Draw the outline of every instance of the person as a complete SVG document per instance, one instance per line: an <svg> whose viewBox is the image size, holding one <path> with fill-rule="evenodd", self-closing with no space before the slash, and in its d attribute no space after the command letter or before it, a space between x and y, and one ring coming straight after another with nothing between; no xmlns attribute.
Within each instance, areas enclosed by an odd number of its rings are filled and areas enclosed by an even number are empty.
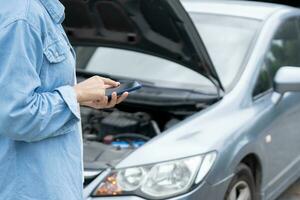
<svg viewBox="0 0 300 200"><path fill-rule="evenodd" d="M83 200L82 145L82 138L80 128L80 117L79 104L97 109L110 108L123 101L129 95L125 92L120 98L114 93L110 102L105 95L105 89L116 86L120 83L106 78L96 76L75 85L75 55L61 24L64 19L64 6L57 0L0 0L0 100L0 199L7 200Z"/></svg>

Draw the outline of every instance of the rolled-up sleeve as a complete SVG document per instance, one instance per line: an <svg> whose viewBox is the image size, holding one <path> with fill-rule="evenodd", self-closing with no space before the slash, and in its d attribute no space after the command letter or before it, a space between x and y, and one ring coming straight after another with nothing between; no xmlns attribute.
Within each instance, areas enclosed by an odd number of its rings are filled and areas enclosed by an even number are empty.
<svg viewBox="0 0 300 200"><path fill-rule="evenodd" d="M37 141L67 133L66 129L72 126L79 121L80 117L78 104L76 99L76 95L73 87L66 85L58 88L52 91L40 92L41 82L38 70L43 65L43 47L42 38L38 31L24 20L18 20L0 29L0 135L8 137L15 140L30 142Z"/></svg>

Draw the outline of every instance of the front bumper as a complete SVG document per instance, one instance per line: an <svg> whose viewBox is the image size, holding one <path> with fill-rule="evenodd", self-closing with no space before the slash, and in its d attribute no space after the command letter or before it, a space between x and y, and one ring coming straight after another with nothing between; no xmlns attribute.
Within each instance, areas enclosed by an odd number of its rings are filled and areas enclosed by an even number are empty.
<svg viewBox="0 0 300 200"><path fill-rule="evenodd" d="M212 185L204 181L197 187L193 190L188 193L181 195L177 197L170 198L169 200L223 200L227 189L232 178L230 177L229 177L221 181L216 184ZM88 191L86 189L85 194L86 195L85 200L144 200L146 199L140 197L134 196L122 196L116 197L118 196L112 197L90 197L91 191L92 190Z"/></svg>

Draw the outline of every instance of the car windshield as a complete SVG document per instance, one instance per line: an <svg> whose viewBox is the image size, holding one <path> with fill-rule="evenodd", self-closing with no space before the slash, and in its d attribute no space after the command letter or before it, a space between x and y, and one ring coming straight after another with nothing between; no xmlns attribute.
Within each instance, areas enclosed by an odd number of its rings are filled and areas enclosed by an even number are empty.
<svg viewBox="0 0 300 200"><path fill-rule="evenodd" d="M105 47L77 46L75 48L77 56L77 68L94 73L110 75L112 77L117 77L147 81L159 86L163 86L184 89L195 89L205 92L210 92L215 91L215 86L205 77L197 72L186 67L168 60L150 55L132 51ZM202 14L197 14L191 13L191 17L195 24L206 46L222 82L223 86L228 87L237 75L241 67L242 62L253 39L258 22L254 20L216 15Z"/></svg>
<svg viewBox="0 0 300 200"><path fill-rule="evenodd" d="M260 21L252 19L246 18L218 15L209 14L189 13L197 29L200 34L222 83L226 90L228 89L241 72L243 68L242 66L248 51L256 34Z"/></svg>

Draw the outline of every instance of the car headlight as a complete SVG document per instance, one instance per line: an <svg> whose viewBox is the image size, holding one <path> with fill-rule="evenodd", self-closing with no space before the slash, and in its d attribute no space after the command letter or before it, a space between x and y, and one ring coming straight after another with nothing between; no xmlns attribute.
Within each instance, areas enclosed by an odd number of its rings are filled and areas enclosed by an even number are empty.
<svg viewBox="0 0 300 200"><path fill-rule="evenodd" d="M188 192L192 187L194 185L202 181L211 168L216 158L216 152L212 152L202 156L197 156L171 161L146 166L136 167L114 170L103 180L93 193L93 196L110 196L133 195L140 196L149 199L163 199Z"/></svg>

